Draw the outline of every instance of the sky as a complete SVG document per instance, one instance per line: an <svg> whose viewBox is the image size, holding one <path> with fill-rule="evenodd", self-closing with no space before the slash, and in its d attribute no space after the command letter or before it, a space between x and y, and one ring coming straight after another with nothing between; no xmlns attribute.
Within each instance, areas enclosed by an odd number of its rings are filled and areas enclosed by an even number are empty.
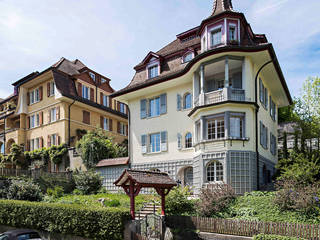
<svg viewBox="0 0 320 240"><path fill-rule="evenodd" d="M213 0L43 0L0 0L0 98L4 98L13 92L12 83L34 71L42 71L58 61L62 56L71 60L79 59L90 68L110 78L112 87L117 90L126 86L131 80L134 74L133 67L139 63L150 51L157 51L175 39L177 34L199 25L203 19L209 16L212 10ZM320 1L316 0L233 0L233 6L236 11L243 12L255 33L264 33L273 44L292 96L297 96L304 80L309 76L319 76L320 64Z"/></svg>

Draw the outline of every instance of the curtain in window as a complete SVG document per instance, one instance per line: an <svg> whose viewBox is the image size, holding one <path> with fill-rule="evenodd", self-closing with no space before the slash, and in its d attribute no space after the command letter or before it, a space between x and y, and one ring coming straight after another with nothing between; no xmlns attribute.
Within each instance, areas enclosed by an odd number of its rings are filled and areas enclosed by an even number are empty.
<svg viewBox="0 0 320 240"><path fill-rule="evenodd" d="M242 137L241 134L241 118L237 117L231 117L230 120L230 136L232 137L236 137L238 138Z"/></svg>

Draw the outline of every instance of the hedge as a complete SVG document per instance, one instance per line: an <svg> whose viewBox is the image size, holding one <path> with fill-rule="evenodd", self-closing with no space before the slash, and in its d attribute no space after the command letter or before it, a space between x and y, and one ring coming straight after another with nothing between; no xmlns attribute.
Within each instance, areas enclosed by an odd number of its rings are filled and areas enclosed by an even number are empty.
<svg viewBox="0 0 320 240"><path fill-rule="evenodd" d="M20 228L31 228L47 232L67 234L84 237L92 239L117 240L123 239L124 226L130 218L129 210L121 208L107 209L109 208L95 208L84 206L76 205L28 202L24 201L0 200L0 224Z"/></svg>
<svg viewBox="0 0 320 240"><path fill-rule="evenodd" d="M282 236L274 235L270 235L260 234L255 236L254 236L253 240L303 240L302 238L290 237Z"/></svg>

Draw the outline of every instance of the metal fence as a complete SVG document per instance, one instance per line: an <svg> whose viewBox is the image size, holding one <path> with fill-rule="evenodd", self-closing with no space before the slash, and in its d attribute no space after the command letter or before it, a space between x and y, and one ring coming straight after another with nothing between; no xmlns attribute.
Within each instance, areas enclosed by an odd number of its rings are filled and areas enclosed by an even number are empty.
<svg viewBox="0 0 320 240"><path fill-rule="evenodd" d="M43 176L48 177L54 177L70 179L72 178L72 173L70 172L47 172L39 169L31 170L14 169L4 168L0 168L0 176L7 177L19 177L24 176L34 178L36 179Z"/></svg>

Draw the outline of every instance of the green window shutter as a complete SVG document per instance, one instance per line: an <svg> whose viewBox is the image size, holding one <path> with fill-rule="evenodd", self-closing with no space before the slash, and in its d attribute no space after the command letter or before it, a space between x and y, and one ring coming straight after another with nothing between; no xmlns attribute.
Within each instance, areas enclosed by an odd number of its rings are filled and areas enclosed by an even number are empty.
<svg viewBox="0 0 320 240"><path fill-rule="evenodd" d="M181 95L177 94L177 111L181 111L181 102L182 98L181 100Z"/></svg>
<svg viewBox="0 0 320 240"><path fill-rule="evenodd" d="M161 151L167 151L167 133L168 132L165 131L161 132Z"/></svg>

